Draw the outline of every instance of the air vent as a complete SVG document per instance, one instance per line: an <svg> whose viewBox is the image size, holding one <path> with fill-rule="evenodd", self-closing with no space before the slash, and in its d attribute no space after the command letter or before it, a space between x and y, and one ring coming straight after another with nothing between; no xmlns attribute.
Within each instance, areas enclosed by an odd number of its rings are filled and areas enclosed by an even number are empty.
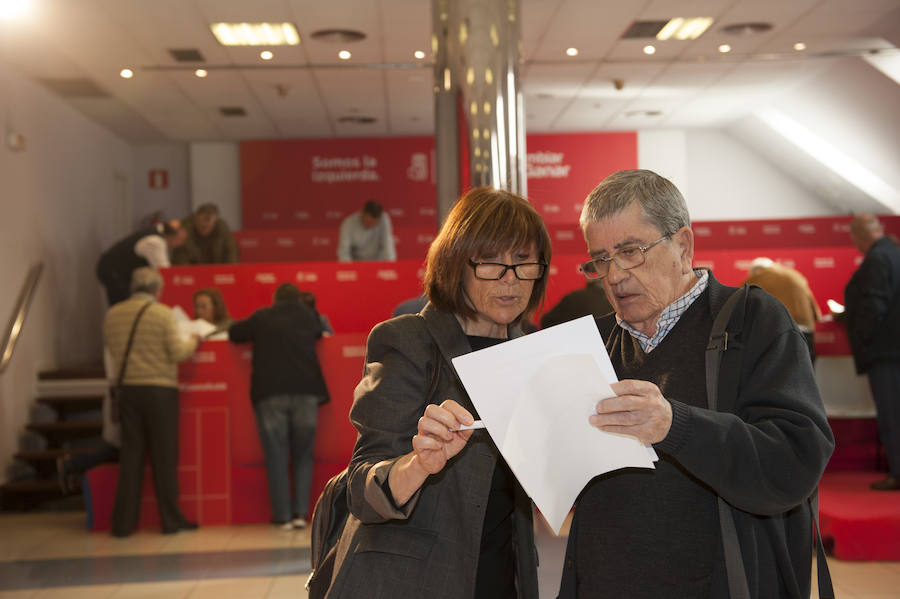
<svg viewBox="0 0 900 599"><path fill-rule="evenodd" d="M376 118L368 116L344 116L337 119L339 123L367 124L371 124L376 122Z"/></svg>
<svg viewBox="0 0 900 599"><path fill-rule="evenodd" d="M168 49L170 54L176 62L205 62L205 59L198 49Z"/></svg>
<svg viewBox="0 0 900 599"><path fill-rule="evenodd" d="M722 32L730 35L743 36L755 35L765 33L772 30L773 26L771 23L761 22L748 22L746 23L737 23L728 25L721 28Z"/></svg>
<svg viewBox="0 0 900 599"><path fill-rule="evenodd" d="M621 35L622 39L631 39L638 38L642 39L649 38L655 38L657 34L668 22L668 19L664 21L634 21L628 29Z"/></svg>
<svg viewBox="0 0 900 599"><path fill-rule="evenodd" d="M220 107L219 109L222 115L226 117L235 117L246 116L246 110L242 107Z"/></svg>
<svg viewBox="0 0 900 599"><path fill-rule="evenodd" d="M70 98L93 98L110 97L110 94L99 87L91 80L82 78L76 78L74 79L39 79L39 81L60 96Z"/></svg>
<svg viewBox="0 0 900 599"><path fill-rule="evenodd" d="M318 41L333 43L344 43L361 41L366 38L366 34L360 31L344 29L325 29L312 33L312 38Z"/></svg>

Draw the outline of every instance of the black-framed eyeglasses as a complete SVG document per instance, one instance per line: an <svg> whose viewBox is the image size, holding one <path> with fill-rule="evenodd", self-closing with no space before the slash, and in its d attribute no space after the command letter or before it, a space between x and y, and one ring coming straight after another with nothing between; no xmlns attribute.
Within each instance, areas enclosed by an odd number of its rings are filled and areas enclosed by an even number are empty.
<svg viewBox="0 0 900 599"><path fill-rule="evenodd" d="M578 269L589 279L597 279L605 277L608 274L610 262L614 261L619 268L623 270L628 270L639 266L645 262L645 253L650 249L665 240L671 238L671 234L667 234L645 246L631 246L622 248L607 257L597 257L582 264Z"/></svg>
<svg viewBox="0 0 900 599"><path fill-rule="evenodd" d="M515 277L520 280L539 280L543 275L547 265L539 262L530 262L514 264L511 265L507 264L491 262L477 262L470 259L468 263L472 266L476 278L484 280L498 280L503 278L508 270L513 270Z"/></svg>

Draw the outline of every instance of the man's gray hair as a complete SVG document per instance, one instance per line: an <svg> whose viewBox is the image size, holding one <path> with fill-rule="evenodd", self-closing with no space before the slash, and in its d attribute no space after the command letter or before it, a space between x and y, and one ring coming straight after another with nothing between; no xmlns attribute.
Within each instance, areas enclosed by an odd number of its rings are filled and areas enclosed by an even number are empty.
<svg viewBox="0 0 900 599"><path fill-rule="evenodd" d="M583 232L590 223L609 218L623 211L634 201L640 202L644 218L664 235L672 235L684 226L690 226L690 218L685 201L681 193L671 181L649 170L636 169L618 171L605 178L586 198L580 218L580 225Z"/></svg>
<svg viewBox="0 0 900 599"><path fill-rule="evenodd" d="M158 271L154 268L150 267L139 267L132 271L130 289L132 294L141 292L153 295L161 288L163 283L162 278Z"/></svg>

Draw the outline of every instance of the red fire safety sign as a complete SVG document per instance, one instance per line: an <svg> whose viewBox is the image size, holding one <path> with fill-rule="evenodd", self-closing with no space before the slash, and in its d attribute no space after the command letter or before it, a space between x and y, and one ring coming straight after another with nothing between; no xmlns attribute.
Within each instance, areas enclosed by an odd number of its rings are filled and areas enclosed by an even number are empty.
<svg viewBox="0 0 900 599"><path fill-rule="evenodd" d="M168 171L165 169L153 169L148 171L149 173L149 189L166 189L168 186Z"/></svg>

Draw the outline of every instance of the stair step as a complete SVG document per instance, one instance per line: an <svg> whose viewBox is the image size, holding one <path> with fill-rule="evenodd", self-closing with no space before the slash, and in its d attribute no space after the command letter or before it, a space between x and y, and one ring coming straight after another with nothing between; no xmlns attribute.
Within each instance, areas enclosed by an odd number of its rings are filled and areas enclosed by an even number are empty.
<svg viewBox="0 0 900 599"><path fill-rule="evenodd" d="M49 371L43 371L38 374L38 379L43 380L76 379L95 378L105 378L105 372L102 365L93 364L80 367L65 368Z"/></svg>
<svg viewBox="0 0 900 599"><path fill-rule="evenodd" d="M29 510L48 502L61 501L80 501L80 491L75 490L67 496L63 494L55 477L46 479L29 479L13 481L0 485L0 508L7 510Z"/></svg>
<svg viewBox="0 0 900 599"><path fill-rule="evenodd" d="M42 397L37 398L38 402L48 406L54 410L59 414L60 419L65 419L65 417L72 413L102 409L104 395L85 395L83 396L64 396Z"/></svg>
<svg viewBox="0 0 900 599"><path fill-rule="evenodd" d="M69 449L53 449L30 451L21 451L14 454L14 458L31 463L44 462L48 461L53 463L55 468L56 459L61 456L67 456L91 453L95 449L88 447L80 447Z"/></svg>
<svg viewBox="0 0 900 599"><path fill-rule="evenodd" d="M96 396L105 394L109 387L109 381L103 377L97 377L95 378L73 379L45 380L38 381L36 389L38 398L50 397Z"/></svg>
<svg viewBox="0 0 900 599"><path fill-rule="evenodd" d="M50 448L59 447L64 441L94 437L99 437L102 432L102 421L98 420L71 421L40 423L29 423L26 427L28 430L41 435L46 438Z"/></svg>

